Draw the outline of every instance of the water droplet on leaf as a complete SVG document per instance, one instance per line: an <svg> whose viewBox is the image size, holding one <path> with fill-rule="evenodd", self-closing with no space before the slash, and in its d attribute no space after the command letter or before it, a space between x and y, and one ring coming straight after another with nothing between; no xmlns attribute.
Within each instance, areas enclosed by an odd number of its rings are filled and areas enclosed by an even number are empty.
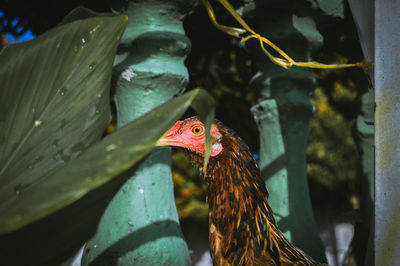
<svg viewBox="0 0 400 266"><path fill-rule="evenodd" d="M108 152L114 150L117 148L117 145L113 144L111 144L109 145L104 149Z"/></svg>
<svg viewBox="0 0 400 266"><path fill-rule="evenodd" d="M19 196L21 192L20 188L21 190L21 185L20 184L18 185L14 188L14 193L18 196Z"/></svg>
<svg viewBox="0 0 400 266"><path fill-rule="evenodd" d="M55 139L52 143L52 144L54 148L58 147L58 144L59 140Z"/></svg>
<svg viewBox="0 0 400 266"><path fill-rule="evenodd" d="M67 87L63 87L59 89L58 92L61 96L64 96L67 92L68 91Z"/></svg>
<svg viewBox="0 0 400 266"><path fill-rule="evenodd" d="M59 129L63 129L67 124L67 120L66 119L62 119L59 123Z"/></svg>
<svg viewBox="0 0 400 266"><path fill-rule="evenodd" d="M28 184L19 184L14 187L14 191L15 195L20 196L24 189L26 189L28 186Z"/></svg>

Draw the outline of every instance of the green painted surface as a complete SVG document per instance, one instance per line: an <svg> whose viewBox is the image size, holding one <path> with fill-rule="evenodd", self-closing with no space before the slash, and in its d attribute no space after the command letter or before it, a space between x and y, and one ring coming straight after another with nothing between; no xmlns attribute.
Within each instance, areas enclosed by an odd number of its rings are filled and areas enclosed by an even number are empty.
<svg viewBox="0 0 400 266"><path fill-rule="evenodd" d="M315 81L307 69L295 68L288 70L278 67L270 62L260 50L258 43L249 41L246 47L256 60L259 72L252 81L252 86L256 89L261 91L261 98L258 106L253 107L253 113L260 130L260 158L261 170L270 194L269 200L280 228L289 239L297 246L316 259L322 261L326 261L324 249L312 211L306 174L306 164L305 155L313 107L309 100L309 96L315 87ZM255 1L253 5L248 5L249 8L245 9L245 19L254 29L258 33L268 38L297 61L309 61L312 54L322 42L322 37L316 30L316 24L313 19L314 10L302 1Z"/></svg>
<svg viewBox="0 0 400 266"><path fill-rule="evenodd" d="M258 126L259 131L264 133L260 137L260 153L262 157L260 161L260 167L262 170L262 175L265 177L270 177L265 181L270 194L271 195L282 195L279 197L274 196L269 198L270 205L275 207L273 211L278 224L284 217L287 217L290 213L289 205L288 201L289 197L288 184L288 174L286 165L284 141L282 136L276 100L272 99L268 99L261 102L251 108L255 120ZM286 231L286 237L291 238L290 231Z"/></svg>
<svg viewBox="0 0 400 266"><path fill-rule="evenodd" d="M129 172L133 175L123 186L111 202L100 223L97 234L86 246L83 261L86 265L92 262L103 265L190 265L190 256L180 228L177 212L174 200L172 178L170 170L170 149L156 150L136 168ZM184 34L182 20L185 15L192 10L196 1L122 1L115 4L115 9L129 16L128 26L121 40L120 53L115 63L115 100L117 108L118 128L122 126L166 101L183 91L188 81L188 73L183 63L190 49L190 42Z"/></svg>
<svg viewBox="0 0 400 266"><path fill-rule="evenodd" d="M108 207L100 223L96 237L87 244L86 251L91 255L87 257L90 261L104 265L190 265L190 260L185 242L180 229L176 208L174 203L172 179L170 172L170 152L164 149L153 152L136 170L131 178L121 188Z"/></svg>
<svg viewBox="0 0 400 266"><path fill-rule="evenodd" d="M316 2L319 8L327 14L331 16L335 16L337 17L344 18L345 13L344 8L344 1L340 0L318 0L314 2Z"/></svg>
<svg viewBox="0 0 400 266"><path fill-rule="evenodd" d="M355 232L352 245L354 255L357 262L362 265L367 265L365 261L373 261L373 259L368 259L368 256L373 256L373 253L367 251L369 243L369 238L373 236L373 217L375 192L374 183L374 176L375 172L374 157L375 150L374 145L374 91L371 87L362 97L361 113L357 118L356 124L357 134L356 138L361 160L362 170L362 174L360 182L360 220L355 225Z"/></svg>

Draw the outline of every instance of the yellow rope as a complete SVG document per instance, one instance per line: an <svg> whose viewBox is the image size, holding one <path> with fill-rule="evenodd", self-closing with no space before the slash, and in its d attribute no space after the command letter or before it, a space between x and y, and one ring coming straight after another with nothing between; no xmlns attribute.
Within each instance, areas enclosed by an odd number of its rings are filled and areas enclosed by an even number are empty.
<svg viewBox="0 0 400 266"><path fill-rule="evenodd" d="M212 22L216 28L229 34L235 37L240 38L240 35L246 32L246 30L238 28L230 27L219 24L216 20L216 18L213 9L211 5L207 0L203 0L203 3L206 8L208 14Z"/></svg>
<svg viewBox="0 0 400 266"><path fill-rule="evenodd" d="M235 37L240 38L242 43L244 43L250 39L255 38L259 40L261 49L273 63L286 69L290 68L294 65L299 67L316 68L331 69L340 68L359 67L365 69L373 66L373 62L360 62L352 64L326 64L315 62L296 62L282 50L268 39L258 34L247 25L247 24L234 9L228 1L229 0L218 0L225 8L236 20L244 29L221 25L217 21L212 7L208 0L202 0L203 3L212 22L216 28L229 34ZM275 57L264 48L264 43L268 45L284 58ZM245 37L241 37L240 35L246 32L251 33Z"/></svg>

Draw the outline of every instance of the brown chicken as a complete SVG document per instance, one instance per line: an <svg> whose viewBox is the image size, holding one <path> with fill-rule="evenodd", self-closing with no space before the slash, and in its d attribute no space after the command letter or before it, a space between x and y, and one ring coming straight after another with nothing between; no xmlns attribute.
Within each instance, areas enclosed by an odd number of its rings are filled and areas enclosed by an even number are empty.
<svg viewBox="0 0 400 266"><path fill-rule="evenodd" d="M268 193L258 167L247 145L236 134L221 123L217 121L211 127L212 144L210 160L205 177L208 189L207 199L209 206L209 233L211 248L211 253L214 265L325 265L314 260L291 243L278 228L268 201ZM192 117L178 122L155 144L159 146L173 146L185 149L194 163L201 167L203 163L203 159L205 148L205 130L203 125L196 117Z"/></svg>

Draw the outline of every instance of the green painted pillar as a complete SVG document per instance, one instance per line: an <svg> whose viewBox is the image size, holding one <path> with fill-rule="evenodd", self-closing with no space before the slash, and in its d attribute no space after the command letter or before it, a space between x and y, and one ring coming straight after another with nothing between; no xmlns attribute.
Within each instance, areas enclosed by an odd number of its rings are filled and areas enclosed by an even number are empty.
<svg viewBox="0 0 400 266"><path fill-rule="evenodd" d="M322 261L326 261L324 249L313 214L309 194L306 172L306 150L312 115L313 107L309 100L309 96L315 88L315 81L307 69L297 68L286 70L271 63L261 50L257 41L250 41L246 43L248 51L253 55L257 63L259 71L252 81L252 86L262 94L258 104L251 109L260 132L260 164L262 173L270 193L269 201L277 219L279 227L294 244L316 259ZM312 53L322 42L322 37L316 29L316 25L311 15L315 11L307 1L291 0L284 0L261 1L253 0L244 7L245 19L257 33L268 38L296 60L301 61L309 61Z"/></svg>
<svg viewBox="0 0 400 266"><path fill-rule="evenodd" d="M374 214L374 197L375 192L374 185L374 176L375 172L374 157L375 150L374 143L374 90L370 87L367 92L362 95L361 104L361 113L358 115L356 124L357 144L360 155L362 169L362 173L360 183L360 218L355 224L355 231L352 243L352 252L358 265L373 265L374 260L372 251L373 247L372 239L373 239L374 226L373 222Z"/></svg>
<svg viewBox="0 0 400 266"><path fill-rule="evenodd" d="M170 170L171 156L169 149L157 149L137 167L127 174L133 175L122 187L110 203L100 222L96 235L86 245L82 261L84 265L191 265L190 256L179 225L179 221L174 199L172 178ZM122 38L114 72L115 99L117 110L118 128L122 126L170 99L183 91L188 82L188 72L184 65L184 60L190 49L190 41L185 35L181 21L194 7L197 1L178 0L142 1L114 1L114 10L129 16L127 28Z"/></svg>

